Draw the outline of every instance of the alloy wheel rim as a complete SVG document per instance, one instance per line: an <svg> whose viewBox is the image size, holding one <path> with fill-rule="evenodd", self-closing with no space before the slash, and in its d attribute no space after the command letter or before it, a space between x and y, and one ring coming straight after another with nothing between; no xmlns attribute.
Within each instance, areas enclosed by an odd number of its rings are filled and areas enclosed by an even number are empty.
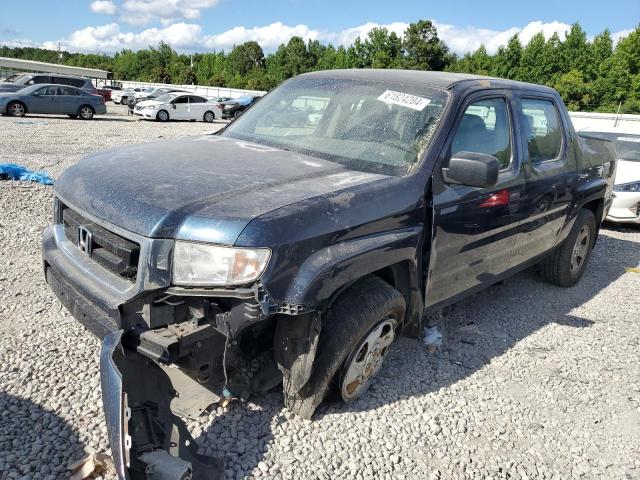
<svg viewBox="0 0 640 480"><path fill-rule="evenodd" d="M584 225L581 229L579 233L573 248L570 267L572 272L574 272L580 269L584 263L586 256L588 252L590 241L590 231L587 225Z"/></svg>
<svg viewBox="0 0 640 480"><path fill-rule="evenodd" d="M373 380L382 367L390 346L395 339L395 329L396 323L395 319L388 317L376 325L358 345L351 356L341 383L341 394L343 399L348 402L354 400L367 391Z"/></svg>
<svg viewBox="0 0 640 480"><path fill-rule="evenodd" d="M214 117L212 113L207 113L205 116L205 120L210 123L213 121Z"/></svg>
<svg viewBox="0 0 640 480"><path fill-rule="evenodd" d="M22 105L18 104L15 104L11 106L11 111L13 115L18 116L22 116L24 113L24 108Z"/></svg>
<svg viewBox="0 0 640 480"><path fill-rule="evenodd" d="M167 119L167 114L164 112L160 112L158 115L161 120L163 120L163 121Z"/></svg>
<svg viewBox="0 0 640 480"><path fill-rule="evenodd" d="M82 109L80 113L83 118L87 118L91 117L92 112L91 111L89 108L86 107Z"/></svg>

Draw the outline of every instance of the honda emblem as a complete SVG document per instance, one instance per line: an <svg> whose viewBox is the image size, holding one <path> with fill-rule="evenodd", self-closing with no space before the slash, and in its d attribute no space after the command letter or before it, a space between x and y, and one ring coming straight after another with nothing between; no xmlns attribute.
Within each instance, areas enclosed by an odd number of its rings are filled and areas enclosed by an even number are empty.
<svg viewBox="0 0 640 480"><path fill-rule="evenodd" d="M78 229L78 248L85 253L90 256L92 251L92 233L81 225Z"/></svg>

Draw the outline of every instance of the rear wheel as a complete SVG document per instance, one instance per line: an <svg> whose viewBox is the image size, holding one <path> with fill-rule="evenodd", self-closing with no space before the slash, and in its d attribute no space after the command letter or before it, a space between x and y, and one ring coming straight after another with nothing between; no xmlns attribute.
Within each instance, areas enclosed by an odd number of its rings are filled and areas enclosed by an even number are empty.
<svg viewBox="0 0 640 480"><path fill-rule="evenodd" d="M7 111L11 116L18 117L22 117L26 114L26 109L24 105L20 102L11 102L7 107Z"/></svg>
<svg viewBox="0 0 640 480"><path fill-rule="evenodd" d="M540 263L540 274L545 281L564 287L574 286L584 274L594 245L597 231L595 216L591 210L583 209L579 213L569 235L561 245L549 256Z"/></svg>
<svg viewBox="0 0 640 480"><path fill-rule="evenodd" d="M215 119L215 115L213 112L209 111L206 111L204 115L203 120L208 123L213 123Z"/></svg>
<svg viewBox="0 0 640 480"><path fill-rule="evenodd" d="M290 392L287 375L284 376L285 405L303 418L310 418L327 393L332 389L344 402L352 402L366 393L375 377L380 371L391 345L396 340L396 334L403 319L406 306L404 297L395 289L378 277L370 276L359 281L340 294L324 317L314 365L314 369L308 382L299 392Z"/></svg>
<svg viewBox="0 0 640 480"><path fill-rule="evenodd" d="M95 112L93 108L94 107L92 107L88 105L83 105L79 108L78 113L78 117L81 119L85 120L89 120L93 118Z"/></svg>
<svg viewBox="0 0 640 480"><path fill-rule="evenodd" d="M162 122L166 122L170 119L169 114L166 110L161 110L157 113L156 118L157 120Z"/></svg>
<svg viewBox="0 0 640 480"><path fill-rule="evenodd" d="M124 105L128 104L128 97L124 96L122 98L121 96L120 103L122 105Z"/></svg>

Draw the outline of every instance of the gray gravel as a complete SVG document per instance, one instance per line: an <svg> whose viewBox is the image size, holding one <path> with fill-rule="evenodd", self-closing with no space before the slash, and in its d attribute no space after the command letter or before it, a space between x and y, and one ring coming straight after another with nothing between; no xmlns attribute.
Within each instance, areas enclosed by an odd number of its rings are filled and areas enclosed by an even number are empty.
<svg viewBox="0 0 640 480"><path fill-rule="evenodd" d="M640 314L640 274L624 271L640 264L640 229L604 229L585 277L577 287L564 290L543 283L530 270L448 309L442 317L444 346L431 354L419 340L401 338L367 397L348 406L337 403L323 404L314 421L301 420L282 407L282 395L275 391L246 404L233 403L225 412L221 408L189 424L205 453L226 452L228 478L390 479L457 478L585 478L640 479ZM67 465L92 451L108 451L99 386L98 363L99 342L73 320L59 305L43 280L40 253L40 237L51 216L51 187L15 182L0 183L0 478L65 478ZM156 123L127 119L122 107L109 108L115 113L90 122L51 117L0 118L0 162L13 162L48 171L55 176L88 152L120 145L211 131L217 127L201 123Z"/></svg>

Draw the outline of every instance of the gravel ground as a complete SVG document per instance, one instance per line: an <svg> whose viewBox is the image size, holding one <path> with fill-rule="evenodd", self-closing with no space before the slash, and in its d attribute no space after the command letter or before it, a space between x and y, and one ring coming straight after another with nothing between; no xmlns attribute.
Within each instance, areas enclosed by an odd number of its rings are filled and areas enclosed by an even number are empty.
<svg viewBox="0 0 640 480"><path fill-rule="evenodd" d="M604 229L584 279L573 289L561 289L542 283L532 271L525 272L453 307L442 316L444 347L429 353L421 341L401 338L367 397L347 406L336 403L323 404L314 421L301 420L282 407L282 395L275 391L246 404L233 404L225 411L219 409L189 424L204 452L226 452L227 478L356 478L444 478L585 478L640 479L640 369L638 359L640 343L640 274L624 270L640 264L640 229ZM51 216L51 187L15 182L0 182L0 429L0 478L66 478L68 465L91 451L108 452L99 385L98 364L99 342L62 309L43 280L40 256L40 237ZM212 131L216 126L200 123L160 124L128 119L122 107L110 107L110 114L89 122L52 117L0 118L0 162L13 162L48 171L54 176L89 152L114 146Z"/></svg>

